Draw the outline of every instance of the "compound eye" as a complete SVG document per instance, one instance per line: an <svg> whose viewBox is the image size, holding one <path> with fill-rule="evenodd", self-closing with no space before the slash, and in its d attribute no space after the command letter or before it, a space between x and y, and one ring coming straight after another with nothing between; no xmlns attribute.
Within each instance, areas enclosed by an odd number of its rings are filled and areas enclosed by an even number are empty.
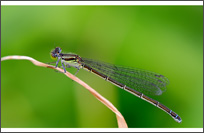
<svg viewBox="0 0 204 133"><path fill-rule="evenodd" d="M62 51L60 47L57 47L55 50L55 52L59 54L60 52L61 54L61 50Z"/></svg>

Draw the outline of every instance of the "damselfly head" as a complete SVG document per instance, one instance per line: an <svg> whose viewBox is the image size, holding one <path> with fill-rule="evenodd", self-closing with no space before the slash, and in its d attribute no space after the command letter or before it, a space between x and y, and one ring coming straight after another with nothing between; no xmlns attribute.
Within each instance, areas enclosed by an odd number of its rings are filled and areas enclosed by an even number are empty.
<svg viewBox="0 0 204 133"><path fill-rule="evenodd" d="M55 60L59 55L61 52L62 51L60 47L56 47L51 53L51 58Z"/></svg>

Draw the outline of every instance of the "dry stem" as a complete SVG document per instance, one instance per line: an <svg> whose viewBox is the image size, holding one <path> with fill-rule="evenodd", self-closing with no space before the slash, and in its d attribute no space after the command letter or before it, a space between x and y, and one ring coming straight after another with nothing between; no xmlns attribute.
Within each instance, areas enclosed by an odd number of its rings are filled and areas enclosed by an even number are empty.
<svg viewBox="0 0 204 133"><path fill-rule="evenodd" d="M64 73L64 70L60 68L55 68L54 66L43 63L36 60L30 57L26 56L19 56L13 55L15 56L9 56L3 57L2 56L1 61L12 59L24 60L28 60L30 61L37 66L47 67L48 68L55 69L63 73L68 77L75 81L84 87L89 91L100 101L110 109L116 114L117 121L118 123L118 127L121 128L128 128L128 127L124 118L120 112L114 107L114 105L102 96L92 88L84 82L75 76L68 72Z"/></svg>

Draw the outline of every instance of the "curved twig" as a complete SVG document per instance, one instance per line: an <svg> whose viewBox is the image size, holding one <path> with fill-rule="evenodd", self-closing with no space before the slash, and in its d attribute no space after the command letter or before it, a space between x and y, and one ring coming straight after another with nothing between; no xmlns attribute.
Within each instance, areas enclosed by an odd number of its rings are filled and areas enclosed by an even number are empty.
<svg viewBox="0 0 204 133"><path fill-rule="evenodd" d="M36 60L30 57L26 56L19 56L15 55L13 56L9 56L3 57L2 56L1 61L12 59L24 60L28 60L30 61L37 66L45 67L58 70L59 71L63 73L68 77L75 81L84 87L89 91L100 101L116 114L117 121L118 123L118 127L121 128L128 128L127 124L124 118L120 112L114 107L114 105L102 96L92 88L84 82L75 76L68 72L64 73L64 70L60 68L55 68L54 66L43 63Z"/></svg>

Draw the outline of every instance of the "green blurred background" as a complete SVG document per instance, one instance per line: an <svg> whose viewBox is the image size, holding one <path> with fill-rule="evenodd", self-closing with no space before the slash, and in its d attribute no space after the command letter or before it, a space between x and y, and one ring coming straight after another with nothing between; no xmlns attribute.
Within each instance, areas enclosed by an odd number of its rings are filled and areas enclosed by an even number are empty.
<svg viewBox="0 0 204 133"><path fill-rule="evenodd" d="M167 91L160 96L149 96L162 103L180 115L183 120L181 124L177 123L165 112L125 91L84 70L80 70L77 76L88 84L113 103L123 115L129 127L203 127L203 6L2 6L1 13L1 57L9 55L24 55L32 57L43 62L52 62L50 55L50 51L56 46L60 46L64 52L71 52L79 54L80 56L95 59L114 64L140 68L163 74L170 79L170 83L167 87ZM84 128L101 127L117 127L116 117L113 112L96 99L84 88L61 73L54 72L54 70L35 66L31 62L24 60L10 60L1 62L1 126L4 128L16 127L27 128L50 128L61 127ZM67 70L74 74L77 69L71 68Z"/></svg>

